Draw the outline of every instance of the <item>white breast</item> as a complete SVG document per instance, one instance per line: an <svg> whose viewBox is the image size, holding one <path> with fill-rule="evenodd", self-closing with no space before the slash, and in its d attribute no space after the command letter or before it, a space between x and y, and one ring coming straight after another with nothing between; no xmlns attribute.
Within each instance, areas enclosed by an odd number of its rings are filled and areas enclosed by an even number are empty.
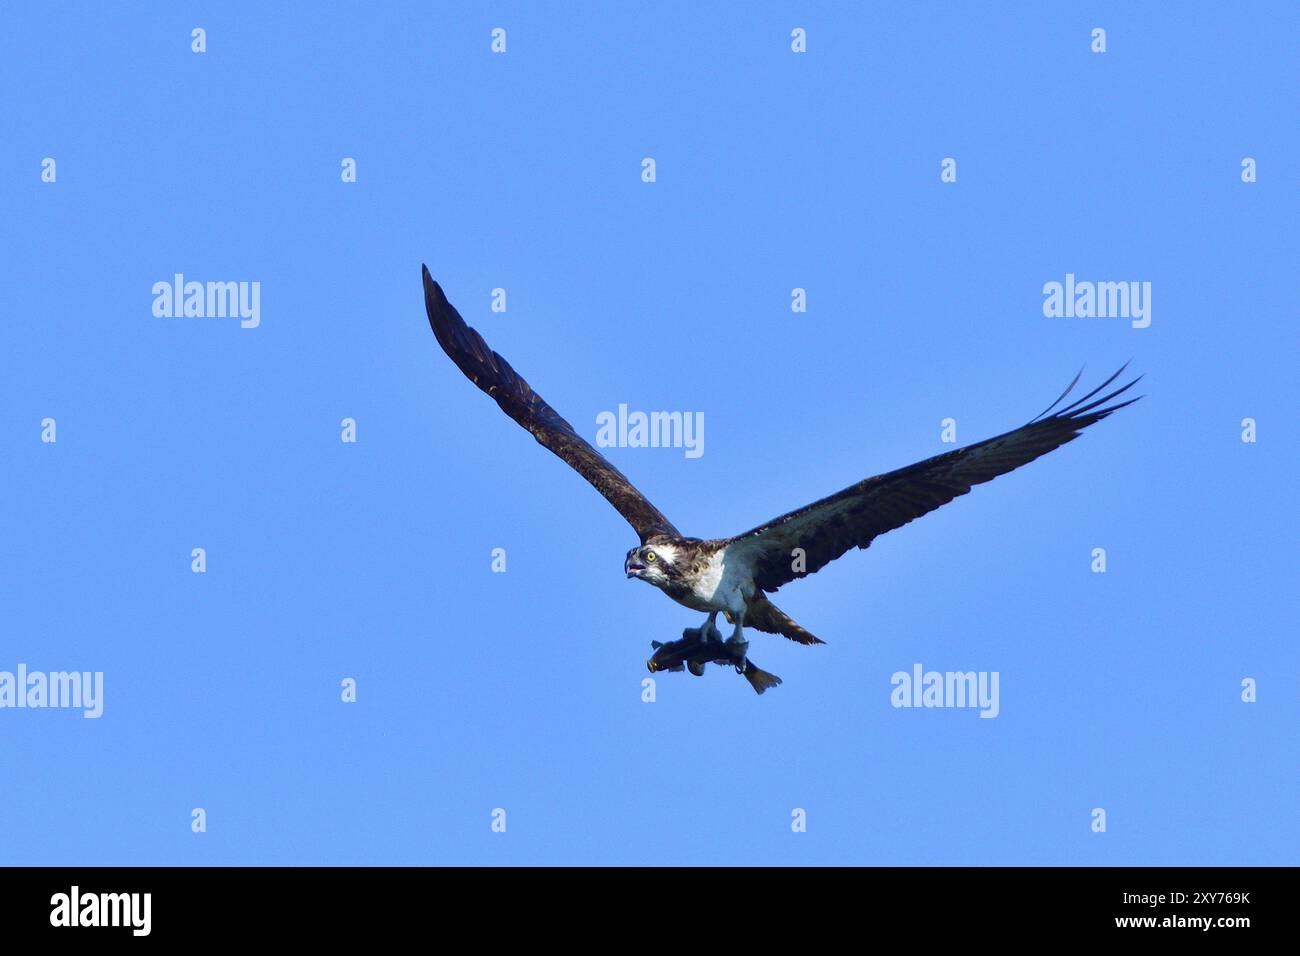
<svg viewBox="0 0 1300 956"><path fill-rule="evenodd" d="M733 554L729 557L726 549L720 549L711 558L696 583L695 594L709 610L726 610L737 613L746 607L745 592L753 590L751 570Z"/></svg>

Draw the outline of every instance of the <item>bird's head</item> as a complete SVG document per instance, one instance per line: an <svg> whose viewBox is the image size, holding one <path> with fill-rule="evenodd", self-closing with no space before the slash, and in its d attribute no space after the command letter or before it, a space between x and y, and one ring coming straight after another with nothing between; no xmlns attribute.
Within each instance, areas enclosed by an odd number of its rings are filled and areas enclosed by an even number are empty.
<svg viewBox="0 0 1300 956"><path fill-rule="evenodd" d="M625 562L625 573L628 578L637 578L662 588L671 582L680 572L676 565L677 552L673 546L661 543L649 543L629 550Z"/></svg>

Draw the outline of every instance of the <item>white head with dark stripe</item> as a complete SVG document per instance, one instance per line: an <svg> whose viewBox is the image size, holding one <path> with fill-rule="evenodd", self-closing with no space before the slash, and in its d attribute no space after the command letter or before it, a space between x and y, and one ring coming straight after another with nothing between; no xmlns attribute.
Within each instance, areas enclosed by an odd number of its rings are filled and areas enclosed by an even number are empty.
<svg viewBox="0 0 1300 956"><path fill-rule="evenodd" d="M682 571L678 564L680 556L678 548L669 542L651 540L645 544L634 548L629 551L625 560L625 573L628 578L638 578L661 588L672 583L681 577Z"/></svg>

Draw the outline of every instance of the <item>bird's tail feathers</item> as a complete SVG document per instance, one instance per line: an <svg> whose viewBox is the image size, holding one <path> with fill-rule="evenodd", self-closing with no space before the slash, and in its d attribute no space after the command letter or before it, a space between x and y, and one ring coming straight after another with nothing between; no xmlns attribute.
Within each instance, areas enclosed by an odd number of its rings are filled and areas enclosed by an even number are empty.
<svg viewBox="0 0 1300 956"><path fill-rule="evenodd" d="M784 636L801 644L821 644L826 643L819 639L795 622L791 618L760 594L756 599L750 602L745 612L744 624L765 632Z"/></svg>

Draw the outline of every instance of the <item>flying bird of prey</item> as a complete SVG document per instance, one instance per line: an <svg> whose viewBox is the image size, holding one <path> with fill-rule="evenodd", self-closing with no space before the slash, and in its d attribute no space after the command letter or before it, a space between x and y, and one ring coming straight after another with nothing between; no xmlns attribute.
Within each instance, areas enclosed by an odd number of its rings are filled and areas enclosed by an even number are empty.
<svg viewBox="0 0 1300 956"><path fill-rule="evenodd" d="M866 549L876 537L908 523L969 492L972 487L1009 472L1075 439L1084 429L1137 400L1114 401L1138 382L1137 378L1097 398L1124 372L1122 368L1090 393L1059 409L1080 376L1039 417L1012 431L866 480L730 538L702 539L685 536L532 388L459 314L424 267L423 282L428 319L439 344L461 371L508 415L594 486L633 527L641 543L626 553L624 574L656 586L678 603L707 615L700 632L709 640L722 640L715 620L721 612L734 627L727 641L740 665L745 664L746 626L806 644L824 643L767 600L767 595L793 580L810 575L853 548Z"/></svg>

